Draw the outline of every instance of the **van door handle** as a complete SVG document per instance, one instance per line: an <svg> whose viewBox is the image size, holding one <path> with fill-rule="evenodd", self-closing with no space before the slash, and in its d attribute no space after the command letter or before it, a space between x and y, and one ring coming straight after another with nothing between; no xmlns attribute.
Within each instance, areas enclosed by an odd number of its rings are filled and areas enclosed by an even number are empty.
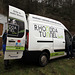
<svg viewBox="0 0 75 75"><path fill-rule="evenodd" d="M10 41L8 42L16 42L14 41L8 40Z"/></svg>

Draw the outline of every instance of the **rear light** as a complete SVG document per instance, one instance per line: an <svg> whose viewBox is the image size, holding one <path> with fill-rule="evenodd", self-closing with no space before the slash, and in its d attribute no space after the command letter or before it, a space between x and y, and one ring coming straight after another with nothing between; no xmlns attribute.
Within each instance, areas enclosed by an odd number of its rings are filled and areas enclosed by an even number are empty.
<svg viewBox="0 0 75 75"><path fill-rule="evenodd" d="M22 40L17 40L18 43L22 42L20 41Z"/></svg>
<svg viewBox="0 0 75 75"><path fill-rule="evenodd" d="M27 41L26 45L26 49L28 49L29 39L29 31L27 29L26 33L26 37Z"/></svg>

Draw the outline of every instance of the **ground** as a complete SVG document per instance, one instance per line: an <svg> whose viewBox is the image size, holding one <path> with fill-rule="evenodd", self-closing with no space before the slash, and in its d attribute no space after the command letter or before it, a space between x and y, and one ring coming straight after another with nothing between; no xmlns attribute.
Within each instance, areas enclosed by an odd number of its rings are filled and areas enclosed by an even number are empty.
<svg viewBox="0 0 75 75"><path fill-rule="evenodd" d="M11 67L10 69L6 70L4 69L3 56L0 56L0 75L75 75L75 58L71 59L69 59L69 60L65 57L60 58L51 60L50 61L47 66L43 67L39 67L36 63L32 62L27 62L29 63L25 62L27 63L23 62L23 60L12 60L10 61Z"/></svg>

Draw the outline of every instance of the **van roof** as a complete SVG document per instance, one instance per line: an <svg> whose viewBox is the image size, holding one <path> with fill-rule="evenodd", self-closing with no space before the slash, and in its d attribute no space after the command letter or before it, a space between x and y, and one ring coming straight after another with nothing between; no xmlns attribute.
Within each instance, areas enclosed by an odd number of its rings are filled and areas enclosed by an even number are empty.
<svg viewBox="0 0 75 75"><path fill-rule="evenodd" d="M49 23L54 23L58 25L58 26L62 26L63 28L67 30L67 28L60 22L53 19L48 18L36 15L32 14L29 14L28 16L29 20L34 21L44 22Z"/></svg>

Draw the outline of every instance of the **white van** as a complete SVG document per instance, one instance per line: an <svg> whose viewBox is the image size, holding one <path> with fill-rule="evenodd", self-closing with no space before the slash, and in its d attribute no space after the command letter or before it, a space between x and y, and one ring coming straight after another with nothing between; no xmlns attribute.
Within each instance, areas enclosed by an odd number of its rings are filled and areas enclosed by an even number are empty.
<svg viewBox="0 0 75 75"><path fill-rule="evenodd" d="M8 26L8 35L7 39L6 50L4 58L4 60L19 59L25 56L26 55L30 56L29 55L33 56L33 58L35 57L40 62L38 63L42 66L45 66L47 64L49 59L51 59L59 57L66 55L65 44L66 40L65 42L65 30L68 34L68 31L66 27L61 23L55 20L40 16L31 14L26 15L24 11L14 7L10 6L9 7L9 11ZM31 53L29 54L26 53Z"/></svg>

